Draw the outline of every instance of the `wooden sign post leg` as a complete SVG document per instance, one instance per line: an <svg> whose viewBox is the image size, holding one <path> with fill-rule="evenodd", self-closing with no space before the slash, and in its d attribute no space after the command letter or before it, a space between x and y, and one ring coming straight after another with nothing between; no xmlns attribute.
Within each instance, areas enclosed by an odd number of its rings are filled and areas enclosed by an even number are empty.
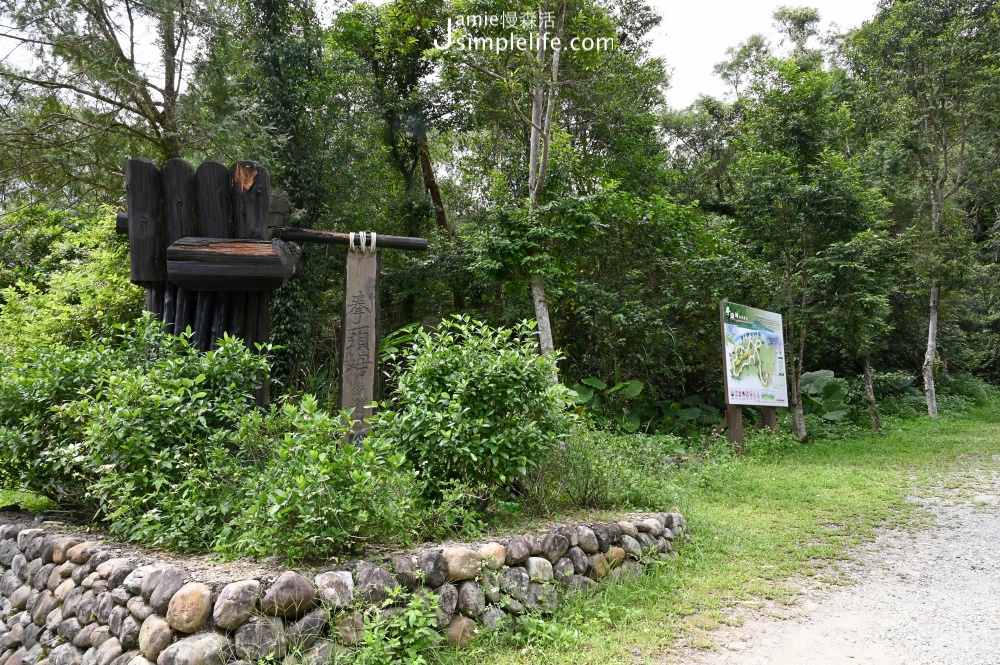
<svg viewBox="0 0 1000 665"><path fill-rule="evenodd" d="M742 406L730 404L727 407L727 417L729 440L738 454L742 454L744 445L744 435Z"/></svg>
<svg viewBox="0 0 1000 665"><path fill-rule="evenodd" d="M363 236L360 249L352 244L348 249L345 276L345 292L341 332L342 336L340 374L339 404L341 409L353 409L354 437L364 437L370 427L364 420L371 417L373 409L368 406L374 401L374 394L378 355L379 308L378 304L380 261L379 252L365 248Z"/></svg>
<svg viewBox="0 0 1000 665"><path fill-rule="evenodd" d="M762 425L773 432L777 430L776 413L776 407L770 406L762 406Z"/></svg>

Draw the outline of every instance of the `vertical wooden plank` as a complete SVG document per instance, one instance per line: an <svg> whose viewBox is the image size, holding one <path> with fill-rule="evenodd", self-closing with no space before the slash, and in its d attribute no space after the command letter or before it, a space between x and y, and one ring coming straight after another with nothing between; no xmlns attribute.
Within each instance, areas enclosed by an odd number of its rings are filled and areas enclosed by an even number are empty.
<svg viewBox="0 0 1000 665"><path fill-rule="evenodd" d="M162 186L160 172L154 163L146 159L132 158L126 165L125 177L129 212L130 278L133 283L147 288L146 309L162 316L162 290L152 291L155 286L166 281L166 247L164 230Z"/></svg>
<svg viewBox="0 0 1000 665"><path fill-rule="evenodd" d="M245 292L244 304L243 337L247 348L251 350L255 350L255 344L260 341L258 331L259 312L258 307L260 300L261 292L253 291Z"/></svg>
<svg viewBox="0 0 1000 665"><path fill-rule="evenodd" d="M762 425L772 431L776 431L777 426L776 417L776 407L768 406L762 406Z"/></svg>
<svg viewBox="0 0 1000 665"><path fill-rule="evenodd" d="M259 239L266 239L271 202L271 197L268 171L264 167L254 162L245 161L233 164L230 171L231 192L232 198L234 233L236 238ZM254 338L258 322L248 320L248 310L246 306L248 299L259 300L259 293L235 292L231 294L233 305L230 320L231 329L239 328L249 348L253 349Z"/></svg>
<svg viewBox="0 0 1000 665"><path fill-rule="evenodd" d="M193 333L195 326L195 319L199 293L178 288L177 292L175 308L174 334L180 335L185 332L187 328L191 328Z"/></svg>
<svg viewBox="0 0 1000 665"><path fill-rule="evenodd" d="M218 340L223 337L226 332L231 301L229 292L220 291L215 293L215 298L213 302L213 307L211 329L209 340L209 348L214 349L218 348Z"/></svg>
<svg viewBox="0 0 1000 665"><path fill-rule="evenodd" d="M246 340L246 314L247 298L248 292L244 291L237 291L229 293L230 301L228 313L228 319L225 327L226 331L232 335ZM250 293L256 302L256 294Z"/></svg>
<svg viewBox="0 0 1000 665"><path fill-rule="evenodd" d="M186 160L175 158L166 161L161 168L164 200L164 221L166 242L168 246L179 239L198 235L197 209L197 194L195 180L195 170ZM186 314L192 308L186 301L196 297L193 293L186 291L168 283L165 291L164 318L168 332L182 332L190 322L186 320L178 320L177 313Z"/></svg>
<svg viewBox="0 0 1000 665"><path fill-rule="evenodd" d="M232 196L231 198L229 170L222 162L207 161L200 164L195 174L195 185L197 208L198 231L200 236L222 238L233 237ZM217 339L225 329L225 313L228 301L225 293L199 292L196 316L195 335L199 348L206 350L214 347ZM221 321L217 314L216 309L221 309Z"/></svg>
<svg viewBox="0 0 1000 665"><path fill-rule="evenodd" d="M736 453L742 455L744 448L744 433L742 409L742 405L733 405L731 404L727 406L727 416L729 435L729 439Z"/></svg>
<svg viewBox="0 0 1000 665"><path fill-rule="evenodd" d="M214 320L215 292L203 291L198 293L198 297L193 330L194 343L201 350L206 351L210 349L212 341L212 325Z"/></svg>
<svg viewBox="0 0 1000 665"><path fill-rule="evenodd" d="M234 221L234 237L249 239L266 239L271 200L269 174L263 166L254 162L242 161L234 164L231 171L233 217Z"/></svg>
<svg viewBox="0 0 1000 665"><path fill-rule="evenodd" d="M348 249L345 276L345 295L342 313L342 334L339 401L340 409L352 409L355 436L364 436L370 427L362 421L372 415L372 410L368 405L374 400L378 353L378 309L380 257L378 252L370 253Z"/></svg>
<svg viewBox="0 0 1000 665"><path fill-rule="evenodd" d="M216 161L206 161L199 165L195 175L198 227L199 235L203 237L234 237L233 229L232 206L229 184L229 171L224 164Z"/></svg>
<svg viewBox="0 0 1000 665"><path fill-rule="evenodd" d="M175 334L175 330L174 325L175 321L176 303L177 287L168 281L163 284L164 286L162 313L161 318L164 324L164 328L168 334Z"/></svg>

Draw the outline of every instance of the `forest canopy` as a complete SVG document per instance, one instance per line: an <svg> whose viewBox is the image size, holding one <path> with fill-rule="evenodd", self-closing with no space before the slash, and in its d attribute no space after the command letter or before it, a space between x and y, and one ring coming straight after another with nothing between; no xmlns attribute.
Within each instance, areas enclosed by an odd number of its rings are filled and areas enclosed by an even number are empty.
<svg viewBox="0 0 1000 665"><path fill-rule="evenodd" d="M936 416L936 393L947 394L950 378L967 374L1000 381L1000 317L997 231L1000 13L995 3L948 0L882 1L874 18L848 34L827 33L815 9L785 6L773 15L782 40L749 34L715 69L731 91L678 110L667 105L668 63L649 54L650 34L662 18L642 0L567 0L538 4L429 0L352 3L325 15L312 0L210 1L0 0L1 43L13 50L0 67L0 349L8 359L39 343L73 344L138 316L142 292L127 284L127 246L112 231L111 212L124 209L124 168L127 158L260 161L290 202L289 224L319 230L361 231L431 238L427 255L387 252L382 260L382 336L416 323L431 327L457 313L501 327L534 318L543 353L556 353L562 383L642 386L634 396L605 398L608 427L673 432L717 422L722 401L717 302L722 297L784 314L794 430L805 439L810 405L798 387L802 375L824 369L852 381L875 372L872 385L908 375ZM279 393L312 392L326 405L335 403L343 268L336 250L308 246L299 274L272 299L272 369ZM531 38L532 33L594 48L500 49L498 39ZM446 47L461 35L490 39L491 49Z"/></svg>

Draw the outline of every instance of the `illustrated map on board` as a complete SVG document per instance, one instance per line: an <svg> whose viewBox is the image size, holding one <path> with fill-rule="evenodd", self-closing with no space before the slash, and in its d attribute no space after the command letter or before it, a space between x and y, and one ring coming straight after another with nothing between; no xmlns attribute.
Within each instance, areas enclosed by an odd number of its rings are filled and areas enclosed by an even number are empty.
<svg viewBox="0 0 1000 665"><path fill-rule="evenodd" d="M732 404L788 407L781 314L771 312L733 303L725 302L723 308L723 320L725 343L725 368L727 376L727 403Z"/></svg>

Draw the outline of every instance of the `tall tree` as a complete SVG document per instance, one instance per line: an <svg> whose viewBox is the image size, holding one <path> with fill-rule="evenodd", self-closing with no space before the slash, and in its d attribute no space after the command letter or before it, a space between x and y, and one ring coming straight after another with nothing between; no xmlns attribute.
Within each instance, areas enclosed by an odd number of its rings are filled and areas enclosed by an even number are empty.
<svg viewBox="0 0 1000 665"><path fill-rule="evenodd" d="M773 299L784 311L787 387L795 433L803 442L808 439L800 385L810 334L823 324L824 309L814 296L814 257L835 243L848 241L875 223L878 196L865 185L861 176L844 155L851 122L848 106L838 102L832 92L834 76L797 59L769 60L757 71L744 99L745 109L736 144L739 157L733 167L737 223L745 242L770 263L775 272Z"/></svg>
<svg viewBox="0 0 1000 665"><path fill-rule="evenodd" d="M913 160L927 201L915 222L925 228L926 251L922 261L929 290L927 340L922 369L927 410L931 418L938 415L935 379L942 294L948 287L953 240L946 231L949 214L963 214L954 207L970 176L971 134L1000 101L996 59L997 33L1000 16L997 3L991 0L904 0L881 3L878 15L855 34L848 44L852 63L859 76L887 100L890 113L899 120L894 129Z"/></svg>
<svg viewBox="0 0 1000 665"><path fill-rule="evenodd" d="M122 193L123 152L160 159L182 156L186 151L211 144L217 127L207 127L198 121L195 102L190 98L194 64L212 34L227 27L224 8L221 4L183 0L156 0L136 3L131 0L1 0L0 5L0 37L15 43L15 50L0 65L0 130L6 151L18 157L2 161L2 179L18 184L15 189L36 199L61 194L66 186L85 196L96 191L120 200Z"/></svg>

